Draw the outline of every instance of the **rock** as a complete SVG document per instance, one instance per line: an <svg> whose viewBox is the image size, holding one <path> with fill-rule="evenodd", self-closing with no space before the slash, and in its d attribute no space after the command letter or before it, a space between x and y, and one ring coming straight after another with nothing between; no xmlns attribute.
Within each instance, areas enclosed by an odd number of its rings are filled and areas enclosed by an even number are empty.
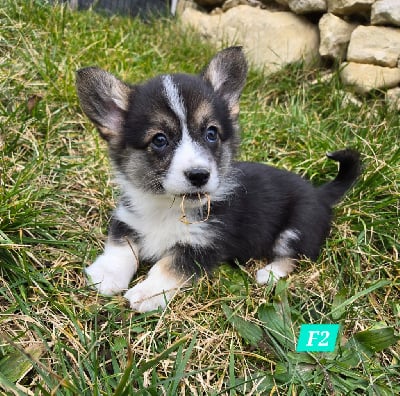
<svg viewBox="0 0 400 396"><path fill-rule="evenodd" d="M399 111L400 111L400 87L398 87L391 89L387 90L386 95L386 99L392 109Z"/></svg>
<svg viewBox="0 0 400 396"><path fill-rule="evenodd" d="M205 38L209 38L215 36L218 32L219 25L218 22L223 14L212 15L208 15L192 8L186 8L180 16L180 20L183 26L193 28L201 34Z"/></svg>
<svg viewBox="0 0 400 396"><path fill-rule="evenodd" d="M390 68L367 64L361 64L351 62L341 64L340 78L344 84L353 86L356 92L364 94L374 89L392 88L396 86L400 83L400 68Z"/></svg>
<svg viewBox="0 0 400 396"><path fill-rule="evenodd" d="M226 0L222 6L222 10L225 12L230 9L235 7L239 5L249 5L247 0Z"/></svg>
<svg viewBox="0 0 400 396"><path fill-rule="evenodd" d="M213 8L210 13L210 15L219 15L223 13L224 12L221 7L215 7L217 8Z"/></svg>
<svg viewBox="0 0 400 396"><path fill-rule="evenodd" d="M261 7L261 8L276 12L279 11L285 11L289 10L288 1L288 0L260 0L250 0L250 5L257 6ZM256 4L259 3L258 5Z"/></svg>
<svg viewBox="0 0 400 396"><path fill-rule="evenodd" d="M320 37L320 43L319 52L322 57L341 60L345 59L348 45L350 40L351 34L358 25L349 23L330 13L325 13L319 21Z"/></svg>
<svg viewBox="0 0 400 396"><path fill-rule="evenodd" d="M200 10L200 6L193 0L178 0L176 6L175 14L173 11L174 11L172 7L171 8L171 13L174 15L181 15L186 8L192 8Z"/></svg>
<svg viewBox="0 0 400 396"><path fill-rule="evenodd" d="M303 14L315 12L324 12L328 9L327 8L326 0L288 0L288 5L291 11L292 10L294 13L299 14Z"/></svg>
<svg viewBox="0 0 400 396"><path fill-rule="evenodd" d="M369 13L371 7L375 0L327 0L328 12L333 13L339 15L348 15L360 13L362 14Z"/></svg>
<svg viewBox="0 0 400 396"><path fill-rule="evenodd" d="M400 56L400 29L395 28L371 26L358 26L352 33L348 49L347 58L348 62L368 63L376 65L391 67L396 67Z"/></svg>
<svg viewBox="0 0 400 396"><path fill-rule="evenodd" d="M362 101L361 101L353 94L349 92L344 92L342 101L343 105L353 105L357 107L361 107L362 105Z"/></svg>
<svg viewBox="0 0 400 396"><path fill-rule="evenodd" d="M371 14L371 23L374 25L387 25L400 26L400 0L378 0L372 5Z"/></svg>
<svg viewBox="0 0 400 396"><path fill-rule="evenodd" d="M275 72L285 65L303 60L308 65L318 60L319 35L318 28L305 19L290 12L271 12L267 10L242 5L231 9L221 15L206 15L192 9L186 9L181 16L181 20L184 27L191 26L203 36L219 47L234 44L242 45L251 63L255 66L262 69L267 73Z"/></svg>

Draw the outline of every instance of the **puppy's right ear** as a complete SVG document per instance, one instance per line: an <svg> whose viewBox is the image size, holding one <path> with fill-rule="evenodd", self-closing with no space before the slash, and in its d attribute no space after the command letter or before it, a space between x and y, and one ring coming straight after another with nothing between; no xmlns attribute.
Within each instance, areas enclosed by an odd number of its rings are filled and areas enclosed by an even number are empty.
<svg viewBox="0 0 400 396"><path fill-rule="evenodd" d="M108 141L119 136L122 130L125 113L128 109L129 95L132 88L111 74L105 71L95 67L89 67L78 70L76 74L76 86L81 108L91 121L95 124L103 138Z"/></svg>

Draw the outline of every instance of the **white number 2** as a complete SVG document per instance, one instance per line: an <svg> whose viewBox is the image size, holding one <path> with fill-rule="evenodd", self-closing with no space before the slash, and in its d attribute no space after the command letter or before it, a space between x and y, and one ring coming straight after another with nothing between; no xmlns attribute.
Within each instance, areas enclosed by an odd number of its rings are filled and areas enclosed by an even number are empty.
<svg viewBox="0 0 400 396"><path fill-rule="evenodd" d="M330 335L330 332L328 331L323 331L320 333L322 337L325 337L319 341L318 346L323 347L327 347L329 345L328 341L327 341Z"/></svg>

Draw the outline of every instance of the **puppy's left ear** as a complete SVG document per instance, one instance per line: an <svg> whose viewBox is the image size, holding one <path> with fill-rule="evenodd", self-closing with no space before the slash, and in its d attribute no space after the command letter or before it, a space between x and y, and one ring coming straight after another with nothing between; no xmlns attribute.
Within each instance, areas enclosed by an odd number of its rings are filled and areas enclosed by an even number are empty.
<svg viewBox="0 0 400 396"><path fill-rule="evenodd" d="M76 76L76 86L82 110L96 126L103 138L109 142L112 142L120 136L126 111L128 110L129 95L132 90L132 88L111 74L96 67L87 67L77 71Z"/></svg>
<svg viewBox="0 0 400 396"><path fill-rule="evenodd" d="M227 48L221 51L214 56L201 75L206 81L210 83L216 93L223 97L228 104L232 114L236 116L239 112L239 99L246 80L248 69L246 59L243 53L242 47L237 46Z"/></svg>

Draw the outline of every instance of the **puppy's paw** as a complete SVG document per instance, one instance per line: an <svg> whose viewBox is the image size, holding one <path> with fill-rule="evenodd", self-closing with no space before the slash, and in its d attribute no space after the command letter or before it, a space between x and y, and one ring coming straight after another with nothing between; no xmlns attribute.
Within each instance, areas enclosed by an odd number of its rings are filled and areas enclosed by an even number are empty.
<svg viewBox="0 0 400 396"><path fill-rule="evenodd" d="M124 296L130 303L132 309L138 312L146 312L155 310L159 308L164 309L169 301L172 297L175 292L171 291L155 290L154 285L146 279L132 288L127 291Z"/></svg>
<svg viewBox="0 0 400 396"><path fill-rule="evenodd" d="M124 246L120 246L112 248L107 247L104 253L97 258L94 263L85 269L88 281L88 283L96 288L100 294L107 295L113 295L127 289L130 281L137 269L137 261L134 254Z"/></svg>
<svg viewBox="0 0 400 396"><path fill-rule="evenodd" d="M154 310L160 308L164 309L168 303L181 286L183 286L187 280L182 276L177 276L175 272L171 270L172 258L171 256L166 256L158 261L150 270L146 279L127 291L124 297L129 300L131 308L139 312L145 312Z"/></svg>
<svg viewBox="0 0 400 396"><path fill-rule="evenodd" d="M286 276L287 274L283 271L278 270L280 269L276 269L271 265L267 265L267 266L257 271L256 275L256 279L257 283L262 284L268 284L275 283L281 278Z"/></svg>
<svg viewBox="0 0 400 396"><path fill-rule="evenodd" d="M295 266L294 260L289 258L281 258L283 259L278 259L267 265L263 268L257 271L256 275L256 279L257 283L262 284L272 284L277 282L281 278L285 277L292 272Z"/></svg>
<svg viewBox="0 0 400 396"><path fill-rule="evenodd" d="M128 288L129 280L115 272L112 263L106 255L103 255L98 257L94 263L85 269L86 277L87 275L88 284L94 286L98 290L100 294L107 295L112 295L120 292L123 290Z"/></svg>

